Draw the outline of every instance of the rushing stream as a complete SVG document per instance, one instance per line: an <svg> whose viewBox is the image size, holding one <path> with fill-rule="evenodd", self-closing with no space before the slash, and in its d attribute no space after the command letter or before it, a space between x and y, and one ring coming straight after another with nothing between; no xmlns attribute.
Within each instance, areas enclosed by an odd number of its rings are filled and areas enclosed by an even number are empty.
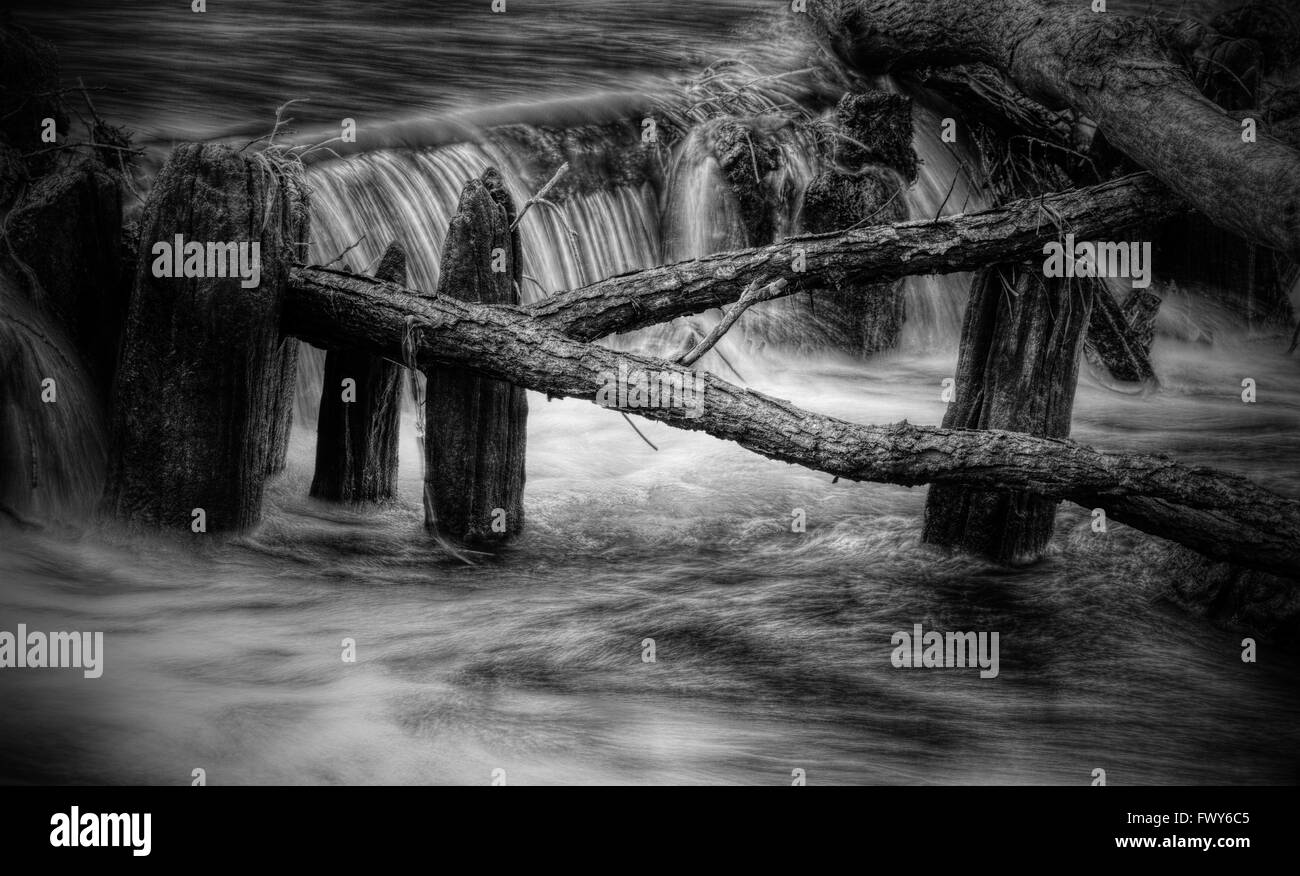
<svg viewBox="0 0 1300 876"><path fill-rule="evenodd" d="M321 355L304 355L288 470L270 485L264 525L229 542L123 531L85 516L33 532L0 526L0 629L104 630L106 670L99 680L64 671L0 673L0 781L187 784L200 766L211 783L486 783L502 767L512 783L787 783L797 767L814 783L1088 783L1099 766L1112 784L1289 783L1300 780L1300 659L1268 649L1257 664L1240 661L1240 637L1168 603L1159 541L1119 524L1094 534L1087 510L1064 503L1048 557L1034 566L1010 570L920 544L925 489L849 482L763 458L712 437L637 419L655 452L612 410L530 393L525 536L495 558L470 566L446 556L423 534L414 411L408 398L402 422L400 501L380 510L348 509L310 499ZM210 2L206 17L163 10L187 4L90 4L74 25L30 9L26 24L61 45L67 75L129 88L97 103L158 141L256 132L285 98L310 96L309 125L346 115L378 120L646 84L772 32L751 3L715 3L688 20L669 2L511 3L519 17L501 22L471 3L368 3L364 28L327 4ZM1154 354L1159 393L1119 394L1082 367L1072 437L1101 448L1155 452L1248 475L1280 493L1299 497L1300 380L1282 337L1252 334L1205 300L1165 293ZM953 373L969 275L907 280L908 319L899 349L861 361L828 350L802 335L789 304L778 301L750 312L699 366L809 409L862 423L941 422L940 382ZM735 246L716 171L686 140L675 156L667 204L649 187L616 186L529 213L522 225L528 299L617 273ZM314 260L327 261L366 233L347 260L363 269L395 238L410 252L410 286L435 289L442 241L462 183L490 164L501 168L517 202L530 196L510 154L483 145L415 143L312 165ZM893 668L890 635L919 623L927 629L1000 631L1000 674ZM931 113L917 109L915 146L924 163L907 205L917 218L981 205L963 186ZM613 340L620 347L669 355L718 318L715 312ZM82 443L61 449L50 435L57 463L76 470L82 504L92 507L101 464ZM223 28L232 56L208 66L193 43L195 27ZM787 143L794 179L805 186L817 159ZM138 27L129 75L117 30ZM1262 404L1241 404L1243 377L1256 379ZM356 640L357 662L341 662L342 639ZM807 533L790 532L794 508L806 511ZM643 639L655 640L656 662L642 662Z"/></svg>

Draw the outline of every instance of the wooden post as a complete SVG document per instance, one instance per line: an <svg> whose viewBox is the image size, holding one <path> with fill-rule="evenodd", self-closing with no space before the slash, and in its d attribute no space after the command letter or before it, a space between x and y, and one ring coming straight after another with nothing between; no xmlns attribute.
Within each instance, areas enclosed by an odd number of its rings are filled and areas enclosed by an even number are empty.
<svg viewBox="0 0 1300 876"><path fill-rule="evenodd" d="M275 386L270 423L270 447L267 457L267 475L277 474L285 469L292 427L297 378L297 367L300 343L294 338L283 338L276 357L278 361L272 372L279 378Z"/></svg>
<svg viewBox="0 0 1300 876"><path fill-rule="evenodd" d="M956 394L943 420L944 428L1008 430L1041 437L1064 438L1069 436L1079 357L1094 295L1106 293L1089 280L1045 279L1031 267L1004 265L983 269L976 274L964 324L955 387ZM964 548L1006 564L1035 561L1052 537L1057 501L1025 492L993 491L935 484L928 493L923 540L931 543Z"/></svg>
<svg viewBox="0 0 1300 876"><path fill-rule="evenodd" d="M215 144L186 144L177 148L160 171L141 218L139 258L126 323L120 369L115 381L110 426L110 459L105 504L110 513L131 521L200 532L243 529L259 521L265 477L274 466L273 430L282 415L284 371L288 366L279 326L283 290L298 247L307 235L306 193L293 164Z"/></svg>
<svg viewBox="0 0 1300 876"><path fill-rule="evenodd" d="M481 545L504 541L522 531L527 407L525 389L454 366L426 370L425 491L426 527L465 545ZM521 263L518 233L510 230L516 210L497 170L489 168L481 179L471 180L463 188L457 212L450 223L440 267L439 294L464 300L492 304L518 304Z"/></svg>
<svg viewBox="0 0 1300 876"><path fill-rule="evenodd" d="M318 421L315 475L309 493L316 498L352 502L385 502L394 496L398 465L401 366L371 354L348 349L336 349L326 355ZM395 241L386 248L374 277L403 286L407 283L406 253Z"/></svg>

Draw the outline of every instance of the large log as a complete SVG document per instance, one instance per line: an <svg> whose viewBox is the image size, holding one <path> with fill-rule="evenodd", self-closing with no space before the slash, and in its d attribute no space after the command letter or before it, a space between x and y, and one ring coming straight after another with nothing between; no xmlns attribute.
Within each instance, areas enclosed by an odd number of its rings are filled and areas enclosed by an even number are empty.
<svg viewBox="0 0 1300 876"><path fill-rule="evenodd" d="M876 74L923 66L983 62L1003 70L1028 96L1051 108L1069 106L1094 120L1109 142L1158 178L1216 224L1295 257L1300 255L1300 152L1263 133L1256 142L1243 143L1241 124L1199 93L1184 67L1175 60L1168 23L1092 11L1088 4L1060 5L1038 0L1005 0L995 3L973 3L968 0L825 0L807 6L818 32L840 58L863 73Z"/></svg>
<svg viewBox="0 0 1300 876"><path fill-rule="evenodd" d="M203 518L207 531L243 529L259 521L265 478L273 463L272 428L281 413L284 359L279 320L282 293L296 250L306 237L305 190L292 169L262 157L211 144L187 144L176 148L159 174L140 220L140 256L131 297L110 415L110 459L105 505L118 518L167 527L190 528ZM251 267L252 243L260 247L260 284L246 289L240 276L204 276L156 276L153 269L162 256L153 250L156 243L174 244L178 234L184 243L246 245Z"/></svg>
<svg viewBox="0 0 1300 876"><path fill-rule="evenodd" d="M394 497L398 466L401 366L365 352L342 348L326 352L317 429L315 469L310 496L341 502L386 502ZM374 274L377 279L404 287L407 283L406 254L395 241L386 249Z"/></svg>
<svg viewBox="0 0 1300 876"><path fill-rule="evenodd" d="M793 237L769 246L716 255L616 276L573 290L561 292L524 309L559 332L587 340L641 328L733 303L751 283L763 284L786 277L785 295L856 284L864 280L879 283L914 275L951 273L976 269L988 264L1042 258L1042 246L1072 231L1080 241L1185 212L1187 208L1147 174L1135 174L1089 187L1017 200L995 209L928 220L874 225L850 232ZM802 252L806 269L792 274L791 263Z"/></svg>
<svg viewBox="0 0 1300 876"><path fill-rule="evenodd" d="M1006 264L981 270L975 277L963 327L954 398L943 418L944 428L1012 431L1049 438L1064 438L1069 436L1080 351L1096 291L1095 280L1044 279L1038 269ZM935 485L927 495L923 538L928 542L968 550L1009 565L1036 561L1052 537L1058 501L1030 493Z"/></svg>
<svg viewBox="0 0 1300 876"><path fill-rule="evenodd" d="M462 367L444 365L426 367L425 486L426 527L463 545L483 545L506 540L522 531L527 405L525 389ZM470 180L462 191L457 212L450 223L440 266L439 294L451 298L493 304L517 304L522 266L518 232L511 227L516 211L497 171L488 168L481 179Z"/></svg>
<svg viewBox="0 0 1300 876"><path fill-rule="evenodd" d="M1089 508L1104 507L1111 518L1191 547L1210 557L1285 576L1300 577L1300 501L1281 497L1237 475L1181 465L1169 458L1100 452L1073 442L999 431L957 430L909 425L867 426L805 411L787 402L737 387L706 373L702 406L689 411L680 407L634 408L639 415L735 442L763 456L812 468L843 478L912 485L936 483L1000 490L1023 490L1051 498L1068 499ZM680 371L672 362L620 353L559 334L522 309L462 302L442 295L417 296L375 281L317 267L299 267L284 309L284 330L321 347L347 344L400 362L405 345L421 368L449 365L472 369L486 376L551 395L596 400L620 368Z"/></svg>

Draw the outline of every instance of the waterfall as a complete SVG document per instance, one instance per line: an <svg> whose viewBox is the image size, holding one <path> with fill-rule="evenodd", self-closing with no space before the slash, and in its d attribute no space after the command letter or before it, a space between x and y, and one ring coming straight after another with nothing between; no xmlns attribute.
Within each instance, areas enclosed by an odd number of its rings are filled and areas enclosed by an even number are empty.
<svg viewBox="0 0 1300 876"><path fill-rule="evenodd" d="M359 272L369 271L392 241L400 243L408 254L408 286L425 291L436 290L444 239L464 184L491 166L497 167L518 207L534 194L523 181L517 160L494 145L465 143L436 148L412 150L384 150L318 166L312 172L313 200L311 262L327 263L351 246L343 261ZM520 224L523 259L521 298L526 303L620 273L652 266L659 262L658 218L654 192L649 185L638 187L621 186L573 196L554 208L538 204L527 212ZM315 420L324 355L304 344L299 373L297 415Z"/></svg>
<svg viewBox="0 0 1300 876"><path fill-rule="evenodd" d="M0 272L0 512L22 521L47 522L77 520L94 508L102 488L107 441L103 421L103 404L92 378L56 318L33 304L12 279Z"/></svg>
<svg viewBox="0 0 1300 876"><path fill-rule="evenodd" d="M624 272L746 247L741 209L706 141L704 126L697 126L674 146L660 193L651 185L612 185L565 199L557 209L535 205L521 222L525 302ZM443 242L463 184L491 165L501 171L511 195L520 206L535 192L524 182L526 157L487 139L430 148L388 148L314 166L310 178L314 189L311 260L325 264L352 246L343 259L354 271L369 271L390 241L398 241L409 253L409 285L420 290L436 290ZM732 364L744 360L746 373L762 373L770 356L823 354L831 341L788 299L753 307L702 366L725 373ZM984 207L954 150L939 140L940 121L931 111L916 107L914 145L922 162L917 182L905 194L910 218L919 219ZM969 279L966 275L908 278L905 282L908 314L900 344L906 352L955 350ZM789 125L773 133L782 161L763 181L774 194L773 225L776 240L798 232L803 191L824 166L815 144L806 133ZM667 356L682 352L721 317L717 310L610 340L614 347ZM306 350L300 366L298 413L314 419L323 356Z"/></svg>

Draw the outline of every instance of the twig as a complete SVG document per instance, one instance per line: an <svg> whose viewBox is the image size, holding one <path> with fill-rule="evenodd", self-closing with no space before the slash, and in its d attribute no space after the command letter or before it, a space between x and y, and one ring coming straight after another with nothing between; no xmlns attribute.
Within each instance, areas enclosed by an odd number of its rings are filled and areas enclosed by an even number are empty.
<svg viewBox="0 0 1300 876"><path fill-rule="evenodd" d="M49 146L20 155L23 159L50 152L78 148L107 149L134 155L144 155L143 150L137 148L116 146L111 144L105 144L92 142L82 143L68 143Z"/></svg>
<svg viewBox="0 0 1300 876"><path fill-rule="evenodd" d="M268 140L267 149L271 148L273 145L274 138L282 125L294 121L294 119L282 120L283 111L292 104L302 102L308 102L308 98L300 98L296 99L291 99L277 108L272 131L268 134L263 135L251 140L242 146L238 151L242 152L251 146L263 140Z"/></svg>
<svg viewBox="0 0 1300 876"><path fill-rule="evenodd" d="M522 278L533 283L540 291L543 297L547 297L550 293L542 283L533 277L529 275L521 273Z"/></svg>
<svg viewBox="0 0 1300 876"><path fill-rule="evenodd" d="M633 429L642 440L654 450L658 451L659 448L650 441L640 430L625 412L620 412L625 420Z"/></svg>
<svg viewBox="0 0 1300 876"><path fill-rule="evenodd" d="M951 195L957 181L959 175L960 174L954 174L954 176L943 201L940 205L932 221L937 222L941 215L943 209L946 205Z"/></svg>
<svg viewBox="0 0 1300 876"><path fill-rule="evenodd" d="M714 351L726 366L736 377L741 384L747 384L747 380L743 376L725 356L720 350L716 349Z"/></svg>
<svg viewBox="0 0 1300 876"><path fill-rule="evenodd" d="M754 146L748 130L745 130L745 138L747 142L753 171L756 183L762 184L762 177L759 171Z"/></svg>
<svg viewBox="0 0 1300 876"><path fill-rule="evenodd" d="M788 284L785 279L779 279L763 287L759 287L758 281L751 283L741 296L703 340L678 360L678 364L688 367L692 365L711 349L733 325L744 311L754 304L780 296Z"/></svg>
<svg viewBox="0 0 1300 876"><path fill-rule="evenodd" d="M567 161L560 166L552 177L536 195L526 201L510 227L511 231L515 230L532 205L544 200L551 189L569 169L570 165Z"/></svg>
<svg viewBox="0 0 1300 876"><path fill-rule="evenodd" d="M77 82L84 100L96 124L102 124L102 123L90 99L89 94L82 77L78 77ZM93 140L93 130L92 132L92 142Z"/></svg>
<svg viewBox="0 0 1300 876"><path fill-rule="evenodd" d="M570 252L573 257L575 266L579 276L579 283L584 285L586 274L582 257L577 245L580 237L577 231L572 228L568 221L565 209L551 201L539 196L534 199L538 204L548 207L559 214L558 218L565 232Z"/></svg>
<svg viewBox="0 0 1300 876"><path fill-rule="evenodd" d="M321 267L328 267L342 260L351 250L356 248L360 243L366 239L368 233L364 233L356 241L341 252L332 260Z"/></svg>

